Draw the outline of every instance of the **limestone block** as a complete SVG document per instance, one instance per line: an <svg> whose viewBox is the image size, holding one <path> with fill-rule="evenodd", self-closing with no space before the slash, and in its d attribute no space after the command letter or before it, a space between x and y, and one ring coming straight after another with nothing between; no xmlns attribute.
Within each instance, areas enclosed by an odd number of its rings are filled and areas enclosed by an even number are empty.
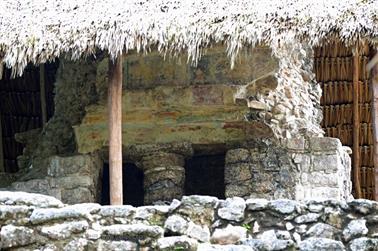
<svg viewBox="0 0 378 251"><path fill-rule="evenodd" d="M290 200L284 199L280 199L278 200L274 200L270 202L269 202L268 206L273 210L283 214L289 214L293 213L296 208L296 207L300 205L298 202Z"/></svg>
<svg viewBox="0 0 378 251"><path fill-rule="evenodd" d="M299 246L299 250L304 251L322 250L326 251L327 250L338 251L342 251L346 250L342 242L324 238L316 238L312 237L302 241Z"/></svg>
<svg viewBox="0 0 378 251"><path fill-rule="evenodd" d="M228 197L247 197L252 195L252 182L241 182L243 183L231 184L226 184L225 191L225 196Z"/></svg>
<svg viewBox="0 0 378 251"><path fill-rule="evenodd" d="M181 249L182 250L194 251L197 250L198 242L194 239L184 236L174 236L170 237L166 237L158 239L157 244L158 250L166 251L177 250Z"/></svg>
<svg viewBox="0 0 378 251"><path fill-rule="evenodd" d="M319 238L323 238L334 239L335 237L335 236L341 231L336 228L330 225L322 223L316 223L316 224L310 227L306 233L306 236Z"/></svg>
<svg viewBox="0 0 378 251"><path fill-rule="evenodd" d="M365 215L373 212L378 212L378 202L370 200L364 199L357 199L349 202L348 205L358 212Z"/></svg>
<svg viewBox="0 0 378 251"><path fill-rule="evenodd" d="M244 218L244 213L246 206L246 205L245 201L241 198L237 197L232 197L234 198L227 198L225 202L221 202L220 208L218 210L218 214L220 218L232 221L235 221L239 222L243 220Z"/></svg>
<svg viewBox="0 0 378 251"><path fill-rule="evenodd" d="M233 226L229 224L226 228L220 229L216 229L213 233L211 237L211 243L225 245L230 244L234 244L247 237L247 229L243 227L239 226Z"/></svg>
<svg viewBox="0 0 378 251"><path fill-rule="evenodd" d="M165 152L153 152L148 155L144 156L143 155L142 164L144 170L153 169L158 167L177 166L184 166L184 160L182 156L178 154Z"/></svg>
<svg viewBox="0 0 378 251"><path fill-rule="evenodd" d="M77 219L81 218L88 219L92 219L91 213L99 211L101 205L93 203L82 204L78 204L64 207L60 208L38 208L34 210L30 217L31 224L38 224L50 221L64 219Z"/></svg>
<svg viewBox="0 0 378 251"><path fill-rule="evenodd" d="M102 162L97 155L76 155L72 156L67 156L63 157L59 156L51 156L48 166L48 175L54 177L60 177L74 174L75 175L87 175L92 174L92 172L98 171L102 166Z"/></svg>
<svg viewBox="0 0 378 251"><path fill-rule="evenodd" d="M270 247L268 243L264 242L263 240L257 239L248 238L246 239L241 241L241 244L246 246L250 249L248 249L249 251L252 247L252 250L269 250Z"/></svg>
<svg viewBox="0 0 378 251"><path fill-rule="evenodd" d="M88 249L89 240L83 238L79 238L71 241L65 246L63 250L66 251L84 251Z"/></svg>
<svg viewBox="0 0 378 251"><path fill-rule="evenodd" d="M165 230L172 233L185 234L188 228L188 223L185 219L180 216L176 215L171 215L173 216L169 216L165 222L164 225Z"/></svg>
<svg viewBox="0 0 378 251"><path fill-rule="evenodd" d="M50 208L63 207L63 203L55 198L48 196L40 194L21 192L0 191L0 205L23 205L34 206L40 208Z"/></svg>
<svg viewBox="0 0 378 251"><path fill-rule="evenodd" d="M362 219L358 219L360 220L352 220L346 227L343 231L342 233L345 241L349 241L352 238L359 237L367 234L368 233L368 229L366 226L366 220Z"/></svg>
<svg viewBox="0 0 378 251"><path fill-rule="evenodd" d="M250 153L248 149L240 148L236 149L231 149L227 151L225 161L226 165L244 162L248 162L247 163L251 161L251 158Z"/></svg>
<svg viewBox="0 0 378 251"><path fill-rule="evenodd" d="M0 225L3 225L4 222L10 223L21 219L24 217L26 217L31 213L33 209L30 207L22 205L18 206L17 205L13 206L5 205L0 205Z"/></svg>
<svg viewBox="0 0 378 251"><path fill-rule="evenodd" d="M351 251L371 250L378 250L378 239L373 239L365 237L360 237L362 238L358 238L351 241L349 246Z"/></svg>
<svg viewBox="0 0 378 251"><path fill-rule="evenodd" d="M2 226L0 233L0 248L9 248L14 247L14 248L31 244L35 242L36 241L35 237L35 233L34 230L23 226L19 226L7 225L6 226Z"/></svg>
<svg viewBox="0 0 378 251"><path fill-rule="evenodd" d="M267 250L287 250L294 247L294 243L291 239L287 240L284 240L278 239L276 234L274 230L268 230L259 235L257 235L257 238L261 240L265 243L268 248Z"/></svg>
<svg viewBox="0 0 378 251"><path fill-rule="evenodd" d="M176 209L176 213L186 216L191 219L194 223L202 225L210 225L214 221L215 217L215 208L219 205L219 201L216 197L192 195L193 196L184 196L181 201L181 205Z"/></svg>
<svg viewBox="0 0 378 251"><path fill-rule="evenodd" d="M77 221L75 222L67 222L60 224L55 224L51 226L43 227L41 229L41 233L50 238L56 240L60 240L65 239L69 237L73 234L79 233L84 231L88 229L89 225L87 221Z"/></svg>
<svg viewBox="0 0 378 251"><path fill-rule="evenodd" d="M340 140L338 138L324 137L312 137L314 138L310 138L310 148L314 151L325 152L330 151L334 151L342 147Z"/></svg>
<svg viewBox="0 0 378 251"><path fill-rule="evenodd" d="M137 250L138 246L137 243L130 241L121 240L119 241L114 240L112 241L106 241L100 240L98 246L98 250L111 250L124 251Z"/></svg>
<svg viewBox="0 0 378 251"><path fill-rule="evenodd" d="M303 137L298 137L300 138L289 138L284 140L287 148L290 150L301 151L305 150L305 145L306 147L305 140Z"/></svg>
<svg viewBox="0 0 378 251"><path fill-rule="evenodd" d="M159 201L170 201L173 199L180 199L184 193L185 170L184 167L184 156L179 154L163 152L152 152L154 153L142 157L141 164L144 171L144 189L145 193L144 200L145 204L150 204Z"/></svg>
<svg viewBox="0 0 378 251"><path fill-rule="evenodd" d="M294 222L298 224L307 223L309 223L316 222L320 216L320 214L316 213L310 213L303 215L299 216L294 219Z"/></svg>
<svg viewBox="0 0 378 251"><path fill-rule="evenodd" d="M225 184L232 184L239 183L245 181L251 180L252 178L251 168L251 164L247 163L236 163L234 164L229 164L225 166L224 177Z"/></svg>
<svg viewBox="0 0 378 251"><path fill-rule="evenodd" d="M159 205L156 205L152 206L147 206L137 207L134 215L133 216L134 219L140 221L145 222L152 221L155 223L153 224L163 225L165 220L166 220L166 216L169 211L169 206Z"/></svg>
<svg viewBox="0 0 378 251"><path fill-rule="evenodd" d="M329 155L321 154L323 155L314 155L313 158L313 165L312 167L313 171L323 171L326 173L336 173L338 170L340 166L340 158L339 156L335 154Z"/></svg>
<svg viewBox="0 0 378 251"><path fill-rule="evenodd" d="M306 183L310 182L312 186L317 187L330 187L342 189L342 187L339 187L339 175L338 177L336 172L336 174L329 174L322 172L318 172L314 171L316 172L311 172L308 176L308 182ZM302 182L304 181L302 177ZM302 176L303 178L303 173Z"/></svg>
<svg viewBox="0 0 378 251"><path fill-rule="evenodd" d="M33 179L28 181L22 182L16 182L12 183L12 188L17 191L25 191L39 193L48 194L48 192L50 188L50 184L48 179Z"/></svg>
<svg viewBox="0 0 378 251"><path fill-rule="evenodd" d="M246 206L248 210L254 211L266 209L268 205L268 200L264 199L247 199L246 202Z"/></svg>
<svg viewBox="0 0 378 251"><path fill-rule="evenodd" d="M78 202L94 202L96 201L96 197L94 193L86 187L76 187L78 188L70 189L63 189L61 193L61 195L62 201L66 202L68 204L74 204Z"/></svg>
<svg viewBox="0 0 378 251"><path fill-rule="evenodd" d="M118 237L125 238L125 240L131 239L135 239L142 240L149 238L153 238L153 239L162 237L164 232L162 228L158 226L150 226L142 224L123 225L121 224L113 224L115 225L107 226L103 227L103 231L102 236L104 237L108 236L113 237Z"/></svg>
<svg viewBox="0 0 378 251"><path fill-rule="evenodd" d="M210 232L208 226L202 226L192 223L194 222L189 222L187 231L187 235L201 242L209 242L210 240Z"/></svg>
<svg viewBox="0 0 378 251"><path fill-rule="evenodd" d="M302 172L310 172L311 170L311 158L309 154L294 153L293 155L292 153L292 158L294 163L299 167L299 171Z"/></svg>
<svg viewBox="0 0 378 251"><path fill-rule="evenodd" d="M129 218L135 214L136 209L133 207L129 205L125 205L119 206L111 205L113 206L102 206L98 214L104 217L114 217Z"/></svg>
<svg viewBox="0 0 378 251"><path fill-rule="evenodd" d="M69 176L58 178L53 178L49 179L49 181L51 188L58 188L71 189L81 187L89 187L93 186L93 181L92 177L83 175L81 176Z"/></svg>
<svg viewBox="0 0 378 251"><path fill-rule="evenodd" d="M342 198L341 195L342 190L338 188L320 187L313 187L311 190L311 197L309 197L307 198L316 199L314 200L319 199L331 198L340 200Z"/></svg>

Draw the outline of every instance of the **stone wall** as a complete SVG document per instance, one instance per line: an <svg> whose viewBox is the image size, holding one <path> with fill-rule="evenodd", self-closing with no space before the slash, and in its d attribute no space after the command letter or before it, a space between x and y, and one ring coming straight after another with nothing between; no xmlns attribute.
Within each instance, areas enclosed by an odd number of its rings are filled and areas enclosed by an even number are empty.
<svg viewBox="0 0 378 251"><path fill-rule="evenodd" d="M297 250L308 251L318 250L339 251L344 250L359 251L378 250L378 203L366 200L354 200L347 203L333 200L317 201L313 200L302 203L290 200L243 199L236 197L220 200L214 197L204 196L194 196L184 197L181 201L175 200L168 206L147 206L135 208L130 206L102 206L94 204L63 205L59 200L47 196L17 192L0 192L0 249L23 250L180 250L222 250L226 251L253 250Z"/></svg>
<svg viewBox="0 0 378 251"><path fill-rule="evenodd" d="M226 157L225 173L226 197L240 196L246 198L256 198L277 199L281 198L303 200L310 198L317 199L322 199L329 198L341 200L351 200L351 184L350 173L351 167L350 158L345 147L342 146L339 140L335 138L317 137L307 139L299 137L300 138L286 139L279 145L271 141L262 141L247 145L247 147L234 149L228 151Z"/></svg>
<svg viewBox="0 0 378 251"><path fill-rule="evenodd" d="M250 108L249 121L262 121L271 128L276 138L289 138L301 136L309 137L318 137L323 135L323 131L320 126L322 118L322 112L320 104L321 89L315 78L313 71L313 51L311 47L292 38L289 43L281 42L274 52L274 57L278 58L279 63L279 67L273 71L240 87L239 91L235 97L238 100L245 100Z"/></svg>
<svg viewBox="0 0 378 251"><path fill-rule="evenodd" d="M100 198L101 176L102 172L103 162L97 154L78 155L63 157L56 156L50 157L47 167L47 175L39 178L29 179L25 181L17 181L12 183L10 187L8 187L9 190L33 192L52 196L69 204L73 204L85 202L98 202Z"/></svg>

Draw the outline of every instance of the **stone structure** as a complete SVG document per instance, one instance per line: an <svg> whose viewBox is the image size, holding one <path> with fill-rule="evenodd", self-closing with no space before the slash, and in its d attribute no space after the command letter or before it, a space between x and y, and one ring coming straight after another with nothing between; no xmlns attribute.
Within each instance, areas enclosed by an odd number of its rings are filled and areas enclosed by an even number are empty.
<svg viewBox="0 0 378 251"><path fill-rule="evenodd" d="M344 250L359 251L378 250L378 203L366 200L353 200L348 203L336 200L310 201L303 203L297 201L287 200L244 199L236 197L220 200L214 197L204 196L184 196L181 201L175 200L168 206L146 206L137 208L129 206L101 206L97 204L88 204L64 205L58 200L48 196L18 192L0 192L0 249L33 250L198 250L223 250L227 251L244 250L327 250L340 251Z"/></svg>
<svg viewBox="0 0 378 251"><path fill-rule="evenodd" d="M149 145L139 145L130 147L128 150L129 155L144 172L144 186L145 190L144 199L145 204L150 204L154 202L169 202L175 198L181 198L184 194L185 170L184 168L185 158L193 155L193 150L191 144L183 142L184 143L179 143L160 145L153 144Z"/></svg>
<svg viewBox="0 0 378 251"><path fill-rule="evenodd" d="M312 55L310 49L299 43L282 44L274 53L267 47L259 47L241 52L237 65L231 69L223 48L219 46L209 49L196 67L180 63L179 59L165 60L155 52L145 55L131 53L126 56L124 62L123 125L123 150L125 160L133 162L144 171L145 204L181 198L185 193L184 188L185 177L184 160L196 155L226 153L225 176L226 196L302 199L309 197L343 199L350 199L350 160L338 140L321 137L320 87L315 83L312 71ZM24 155L19 157L19 164L22 170L18 177L18 182L11 185L12 189L38 192L51 195L58 191L56 196L67 203L95 202L100 166L107 158L107 108L106 104L108 59L98 55L96 62L92 59L75 63L63 59L58 74L56 88L56 113L42 130L17 135L18 140L26 145ZM88 172L88 180L97 180L90 186L79 184L89 195L66 197L62 191L78 187L74 178L65 178L66 184L52 182L49 170L53 156L72 156L67 158L81 158L81 155L96 158L92 167L95 172ZM63 173L72 174L70 162L59 162Z"/></svg>
<svg viewBox="0 0 378 251"><path fill-rule="evenodd" d="M11 187L12 190L40 193L52 196L69 204L74 204L80 202L94 202L99 201L99 197L100 193L99 189L101 184L99 184L100 180L100 174L102 170L103 162L97 155L85 154L87 155L80 155L64 157L55 156L51 157L47 167L47 176L39 179L32 179L25 181L12 182Z"/></svg>
<svg viewBox="0 0 378 251"><path fill-rule="evenodd" d="M315 137L308 140L303 138L289 139L285 139L285 142L279 146L275 145L270 142L262 142L253 146L228 150L226 157L225 175L226 191L226 197L239 196L246 198L264 198L269 199L288 198L297 200L331 198L342 200L351 200L350 159L346 151L337 138Z"/></svg>

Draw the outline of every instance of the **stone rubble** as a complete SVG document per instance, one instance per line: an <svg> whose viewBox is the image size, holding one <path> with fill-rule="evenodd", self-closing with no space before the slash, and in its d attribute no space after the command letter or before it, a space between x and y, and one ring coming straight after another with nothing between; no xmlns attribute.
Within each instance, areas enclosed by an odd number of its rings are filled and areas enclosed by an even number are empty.
<svg viewBox="0 0 378 251"><path fill-rule="evenodd" d="M0 249L25 250L164 250L223 250L227 251L252 250L316 250L325 251L344 250L359 251L378 250L378 202L363 200L353 200L349 202L333 200L312 201L302 202L287 200L244 199L236 197L223 200L208 196L184 196L181 201L175 200L168 206L146 206L137 208L130 206L102 206L93 203L70 205L65 205L51 197L15 192L0 192ZM30 202L43 198L42 208ZM50 200L50 207L46 207Z"/></svg>

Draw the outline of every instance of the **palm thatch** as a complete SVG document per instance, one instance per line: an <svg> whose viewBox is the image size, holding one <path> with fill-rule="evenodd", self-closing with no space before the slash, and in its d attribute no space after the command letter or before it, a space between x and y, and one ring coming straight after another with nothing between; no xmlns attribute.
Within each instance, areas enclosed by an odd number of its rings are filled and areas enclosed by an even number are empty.
<svg viewBox="0 0 378 251"><path fill-rule="evenodd" d="M161 53L175 54L185 50L188 54L188 61L196 63L202 54L202 49L213 43L225 43L232 63L241 47L246 45L267 44L273 48L283 41L290 42L299 40L315 45L336 36L346 43L353 43L358 39L365 39L371 43L377 44L378 32L378 0L226 0L77 0L73 1L61 0L0 0L0 64L13 69L15 74L20 75L28 63L39 64L58 57L64 53L75 59L93 53L98 49L107 50L112 57L129 50L146 51L155 45Z"/></svg>

